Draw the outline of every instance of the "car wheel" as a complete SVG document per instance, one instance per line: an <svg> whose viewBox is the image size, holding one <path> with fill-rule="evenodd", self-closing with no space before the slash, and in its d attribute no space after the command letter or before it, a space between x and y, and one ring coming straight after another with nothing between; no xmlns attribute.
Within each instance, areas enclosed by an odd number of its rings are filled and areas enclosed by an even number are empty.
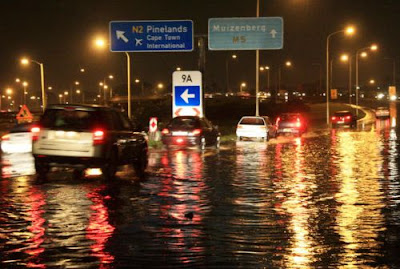
<svg viewBox="0 0 400 269"><path fill-rule="evenodd" d="M75 169L73 172L73 179L76 180L81 180L84 176L84 170L80 169Z"/></svg>
<svg viewBox="0 0 400 269"><path fill-rule="evenodd" d="M140 154L140 155L137 160L133 163L133 167L137 176L140 178L144 177L146 168L147 168L148 162L147 150L145 148Z"/></svg>
<svg viewBox="0 0 400 269"><path fill-rule="evenodd" d="M206 139L203 137L201 137L199 147L201 150L204 150L206 146Z"/></svg>
<svg viewBox="0 0 400 269"><path fill-rule="evenodd" d="M47 174L49 171L50 170L48 164L45 163L37 160L35 158L35 168L38 180L46 180L47 178Z"/></svg>
<svg viewBox="0 0 400 269"><path fill-rule="evenodd" d="M117 154L115 150L113 150L110 156L110 157L106 162L101 168L104 179L108 181L114 179L117 169L118 164L117 163Z"/></svg>

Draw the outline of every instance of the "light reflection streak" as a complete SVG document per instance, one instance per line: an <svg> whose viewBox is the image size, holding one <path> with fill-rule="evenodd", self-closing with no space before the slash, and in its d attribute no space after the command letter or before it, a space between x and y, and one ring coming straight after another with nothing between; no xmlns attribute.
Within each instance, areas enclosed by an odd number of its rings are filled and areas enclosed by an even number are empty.
<svg viewBox="0 0 400 269"><path fill-rule="evenodd" d="M92 190L92 192L87 194L87 197L94 203L90 207L93 212L90 217L89 224L87 228L87 233L86 237L95 243L90 246L92 250L92 255L98 258L100 262L100 268L107 268L107 265L112 263L114 260L114 256L109 253L105 250L106 244L108 240L112 235L115 229L116 228L109 223L108 207L105 204L105 198L99 193L104 190L104 186L97 189Z"/></svg>
<svg viewBox="0 0 400 269"><path fill-rule="evenodd" d="M162 171L170 171L171 175L163 177L161 189L158 195L165 200L159 207L161 217L165 222L158 232L160 237L166 239L168 249L177 254L179 259L182 264L191 263L196 259L196 255L199 255L205 251L199 241L204 234L199 228L203 223L204 208L200 205L204 205L204 197L202 197L205 190L202 154L200 151L182 150L176 151L165 152L161 159Z"/></svg>
<svg viewBox="0 0 400 269"><path fill-rule="evenodd" d="M288 250L289 252L284 254L285 267L290 268L310 268L312 263L316 260L317 250L315 246L319 244L314 240L318 235L310 228L314 225L310 224L316 214L315 206L311 200L313 191L316 187L315 182L315 175L305 173L305 154L301 138L296 138L292 146L291 155L286 157L283 163L284 165L283 170L291 174L286 179L287 200L282 204L282 208L286 211L289 217L288 228L291 233Z"/></svg>
<svg viewBox="0 0 400 269"><path fill-rule="evenodd" d="M340 157L339 162L337 164L339 172L336 178L339 182L339 188L336 199L339 204L338 211L336 218L337 225L336 230L340 237L344 249L339 255L339 264L344 268L357 268L362 265L366 265L374 261L374 256L378 255L380 246L378 239L379 233L384 230L384 222L381 210L384 207L380 182L379 181L382 164L382 159L380 155L380 141L375 132L338 132L335 145L337 153ZM361 254L368 248L369 256Z"/></svg>

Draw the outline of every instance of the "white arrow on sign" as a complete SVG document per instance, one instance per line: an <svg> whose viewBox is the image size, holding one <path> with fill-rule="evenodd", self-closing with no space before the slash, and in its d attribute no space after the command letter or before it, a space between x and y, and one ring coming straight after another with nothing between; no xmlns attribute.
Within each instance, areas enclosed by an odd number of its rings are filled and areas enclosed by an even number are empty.
<svg viewBox="0 0 400 269"><path fill-rule="evenodd" d="M121 39L126 43L128 43L129 39L128 41L128 37L127 39L124 34L126 32L117 30L116 33L117 39Z"/></svg>
<svg viewBox="0 0 400 269"><path fill-rule="evenodd" d="M179 96L187 103L189 103L189 98L195 98L195 94L190 94L188 93L188 89L187 89Z"/></svg>
<svg viewBox="0 0 400 269"><path fill-rule="evenodd" d="M277 33L278 32L274 29L273 28L270 32L270 33L273 39L274 38L275 38Z"/></svg>

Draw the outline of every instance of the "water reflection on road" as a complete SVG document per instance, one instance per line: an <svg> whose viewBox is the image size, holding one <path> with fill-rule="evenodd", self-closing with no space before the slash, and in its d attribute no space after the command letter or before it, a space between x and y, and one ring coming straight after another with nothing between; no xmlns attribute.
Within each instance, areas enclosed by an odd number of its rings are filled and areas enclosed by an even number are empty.
<svg viewBox="0 0 400 269"><path fill-rule="evenodd" d="M10 267L20 264L30 267L144 267L148 266L175 267L318 268L400 267L398 249L400 230L400 192L398 166L399 142L392 118L358 130L341 129L302 137L280 137L267 143L246 141L224 143L220 150L210 149L203 151L192 149L150 150L149 175L145 180L138 180L132 171L125 167L114 182L106 183L98 178L90 178L77 182L65 173L53 173L49 182L37 185L28 171L22 172L3 165L3 178L0 182L0 230L0 263Z"/></svg>

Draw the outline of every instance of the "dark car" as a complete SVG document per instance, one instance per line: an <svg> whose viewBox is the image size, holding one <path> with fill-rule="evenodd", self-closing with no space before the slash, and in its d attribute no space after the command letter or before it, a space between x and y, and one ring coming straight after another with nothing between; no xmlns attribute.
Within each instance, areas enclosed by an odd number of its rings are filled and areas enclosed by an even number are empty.
<svg viewBox="0 0 400 269"><path fill-rule="evenodd" d="M331 123L333 128L342 126L344 127L348 127L353 128L357 126L357 117L350 111L336 111L331 118Z"/></svg>
<svg viewBox="0 0 400 269"><path fill-rule="evenodd" d="M217 127L215 126L209 121L205 117L189 116L179 116L172 119L162 131L162 141L164 145L168 146L172 145L183 146L197 146L202 149L209 145L213 145L218 148L220 144L220 133Z"/></svg>
<svg viewBox="0 0 400 269"><path fill-rule="evenodd" d="M93 105L53 105L47 107L38 124L32 127L32 151L35 161L35 167L39 177L45 177L51 167L69 167L74 168L75 176L81 177L85 168L100 168L105 179L113 178L119 165L132 164L138 176L142 176L147 166L148 145L145 135L134 127L130 120L123 114L113 108Z"/></svg>
<svg viewBox="0 0 400 269"><path fill-rule="evenodd" d="M283 113L277 117L276 121L277 131L277 135L287 134L291 134L295 135L300 136L307 131L307 124L303 116L299 113Z"/></svg>

